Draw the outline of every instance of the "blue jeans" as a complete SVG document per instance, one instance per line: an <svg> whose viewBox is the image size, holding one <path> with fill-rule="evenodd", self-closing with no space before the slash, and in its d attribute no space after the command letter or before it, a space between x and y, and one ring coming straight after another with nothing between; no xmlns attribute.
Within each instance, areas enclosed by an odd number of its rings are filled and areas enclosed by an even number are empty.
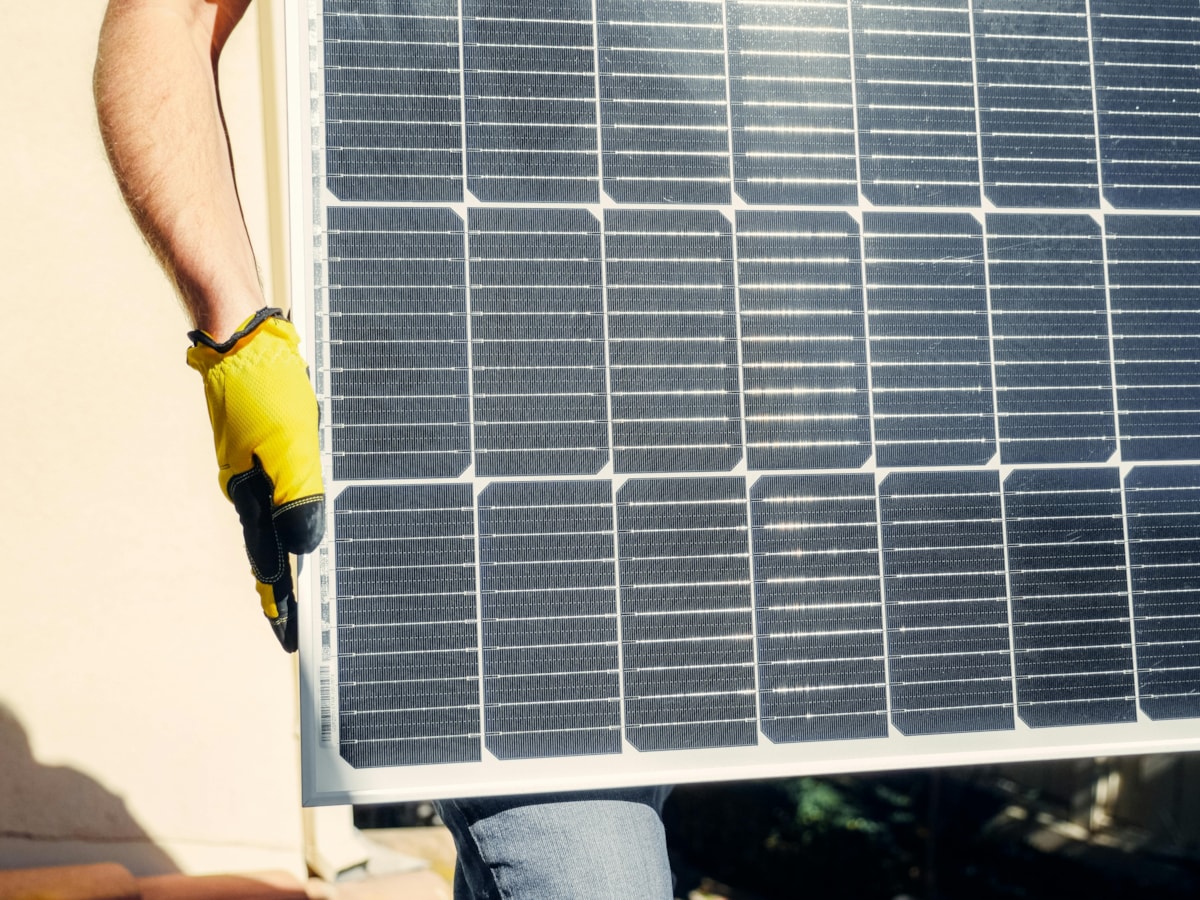
<svg viewBox="0 0 1200 900"><path fill-rule="evenodd" d="M672 882L660 812L670 787L649 787L605 791L437 801L434 806L452 833L459 851L454 884L454 900L648 900L672 900Z"/></svg>

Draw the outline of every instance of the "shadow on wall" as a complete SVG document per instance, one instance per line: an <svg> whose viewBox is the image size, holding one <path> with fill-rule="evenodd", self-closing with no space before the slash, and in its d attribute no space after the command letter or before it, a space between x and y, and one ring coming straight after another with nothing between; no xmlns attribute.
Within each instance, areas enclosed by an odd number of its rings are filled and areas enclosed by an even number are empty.
<svg viewBox="0 0 1200 900"><path fill-rule="evenodd" d="M123 800L87 775L70 767L41 765L33 756L25 729L10 709L0 702L0 869L6 869L99 862L118 862L138 876L174 873L180 870L168 854L155 845L127 809Z"/></svg>

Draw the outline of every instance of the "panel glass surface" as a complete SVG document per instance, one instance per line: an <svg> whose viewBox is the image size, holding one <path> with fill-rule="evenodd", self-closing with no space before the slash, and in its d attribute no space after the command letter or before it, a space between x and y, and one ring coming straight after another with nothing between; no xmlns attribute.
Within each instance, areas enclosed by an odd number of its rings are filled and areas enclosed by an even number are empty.
<svg viewBox="0 0 1200 900"><path fill-rule="evenodd" d="M503 0L311 0L291 13L293 133L296 280L317 385L331 518L304 595L306 797L323 802L456 796L1200 747L1200 68L1200 0L1147 4L1130 0Z"/></svg>

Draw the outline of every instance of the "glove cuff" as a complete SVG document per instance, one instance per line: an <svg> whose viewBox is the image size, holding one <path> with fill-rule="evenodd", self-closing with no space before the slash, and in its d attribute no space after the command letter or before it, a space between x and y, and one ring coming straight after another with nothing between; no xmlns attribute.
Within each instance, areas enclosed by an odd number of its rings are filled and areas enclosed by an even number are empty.
<svg viewBox="0 0 1200 900"><path fill-rule="evenodd" d="M241 325L229 338L222 342L217 341L205 331L199 329L188 332L187 336L192 342L193 346L205 346L221 354L226 353L233 349L237 342L250 334L264 322L271 318L286 318L280 308L268 307L263 307Z"/></svg>

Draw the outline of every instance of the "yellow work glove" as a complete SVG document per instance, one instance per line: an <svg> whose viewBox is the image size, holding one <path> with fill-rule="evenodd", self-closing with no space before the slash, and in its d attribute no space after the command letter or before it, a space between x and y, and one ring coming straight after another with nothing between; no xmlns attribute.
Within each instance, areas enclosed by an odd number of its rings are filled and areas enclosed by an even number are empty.
<svg viewBox="0 0 1200 900"><path fill-rule="evenodd" d="M324 534L325 504L318 449L318 408L295 330L278 309L264 308L251 317L227 341L219 342L202 330L188 333L194 344L187 353L188 364L202 375L214 437L221 489L235 505L243 528L245 544L264 612L286 651L297 650L297 618L289 555L313 552Z"/></svg>

